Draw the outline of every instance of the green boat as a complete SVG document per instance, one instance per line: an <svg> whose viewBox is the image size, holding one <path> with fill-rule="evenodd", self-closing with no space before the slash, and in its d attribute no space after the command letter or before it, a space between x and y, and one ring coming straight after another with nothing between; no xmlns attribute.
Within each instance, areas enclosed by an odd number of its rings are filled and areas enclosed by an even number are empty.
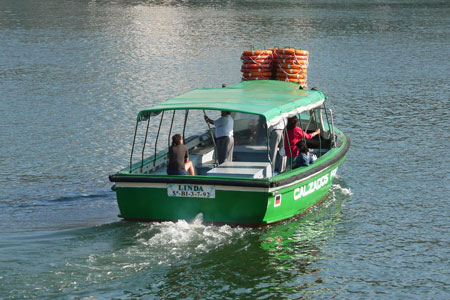
<svg viewBox="0 0 450 300"><path fill-rule="evenodd" d="M223 224L253 227L275 223L303 213L326 198L339 166L344 160L350 144L350 139L333 125L333 113L325 107L327 98L322 92L315 90L304 90L296 83L272 80L244 81L228 87L197 89L173 98L138 113L129 166L109 177L114 184L112 188L116 193L121 218L126 220L149 221L165 221L192 220L201 216L204 223ZM270 156L269 138L271 125L297 115L298 125L305 132L312 132L320 128L320 134L306 141L308 148L317 158L313 164L296 168L289 162L280 173L275 172L275 165ZM234 150L232 160L218 165L214 131L204 119L204 115L213 116L221 111L230 111L234 122ZM195 170L195 175L167 175L168 153L171 137L175 133L181 134L189 152L189 156Z"/></svg>

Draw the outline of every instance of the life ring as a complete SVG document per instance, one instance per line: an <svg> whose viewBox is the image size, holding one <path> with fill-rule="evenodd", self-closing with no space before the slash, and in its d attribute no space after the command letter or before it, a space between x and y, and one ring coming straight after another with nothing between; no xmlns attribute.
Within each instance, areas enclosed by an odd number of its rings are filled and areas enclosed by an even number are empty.
<svg viewBox="0 0 450 300"><path fill-rule="evenodd" d="M269 80L272 78L268 77L242 77L242 81L257 80Z"/></svg>
<svg viewBox="0 0 450 300"><path fill-rule="evenodd" d="M249 61L260 59L272 59L272 55L242 55L241 58L241 60L251 60Z"/></svg>
<svg viewBox="0 0 450 300"><path fill-rule="evenodd" d="M305 73L300 72L296 73L290 73L289 71L285 70L279 70L277 74L278 76L282 77L286 77L286 76L294 78L306 78L307 74ZM290 70L292 70L291 68Z"/></svg>
<svg viewBox="0 0 450 300"><path fill-rule="evenodd" d="M268 55L272 55L272 51L270 50L246 50L248 51L243 51L242 55L247 56L251 56Z"/></svg>
<svg viewBox="0 0 450 300"><path fill-rule="evenodd" d="M242 64L242 68L244 69L261 68L271 68L272 65L270 64L261 64L245 63L247 64Z"/></svg>
<svg viewBox="0 0 450 300"><path fill-rule="evenodd" d="M306 79L306 74L291 74L278 72L280 73L277 74L279 78L283 78L296 79Z"/></svg>
<svg viewBox="0 0 450 300"><path fill-rule="evenodd" d="M276 49L275 52L276 54L287 55L295 55L308 56L309 54L309 52L305 50L299 50L292 48L282 48L280 49Z"/></svg>
<svg viewBox="0 0 450 300"><path fill-rule="evenodd" d="M285 81L294 82L302 84L306 84L306 79L299 79L283 78L279 78L280 81Z"/></svg>
<svg viewBox="0 0 450 300"><path fill-rule="evenodd" d="M250 77L270 77L271 75L271 73L269 72L250 72L246 73L248 72L244 73L243 72L242 76L247 78Z"/></svg>
<svg viewBox="0 0 450 300"><path fill-rule="evenodd" d="M281 68L288 69L306 69L307 67L308 66L304 64L292 63L282 63L277 65Z"/></svg>
<svg viewBox="0 0 450 300"><path fill-rule="evenodd" d="M241 68L241 72L245 73L249 73L266 72L271 73L271 69L265 68L258 68L260 69L255 68L247 69Z"/></svg>
<svg viewBox="0 0 450 300"><path fill-rule="evenodd" d="M308 59L308 57L306 56L292 55L280 54L279 54L275 57L279 60L282 59L286 59L299 60L297 61L303 60L307 61Z"/></svg>
<svg viewBox="0 0 450 300"><path fill-rule="evenodd" d="M242 59L241 57L241 62L242 60L243 64L268 64L272 63L273 59L272 58L264 59Z"/></svg>
<svg viewBox="0 0 450 300"><path fill-rule="evenodd" d="M308 62L307 60L288 59L277 59L277 63L280 64L294 64L301 65L307 67L309 63Z"/></svg>
<svg viewBox="0 0 450 300"><path fill-rule="evenodd" d="M306 70L300 69L290 69L284 68L280 68L277 70L279 74L301 74L305 75L307 74Z"/></svg>

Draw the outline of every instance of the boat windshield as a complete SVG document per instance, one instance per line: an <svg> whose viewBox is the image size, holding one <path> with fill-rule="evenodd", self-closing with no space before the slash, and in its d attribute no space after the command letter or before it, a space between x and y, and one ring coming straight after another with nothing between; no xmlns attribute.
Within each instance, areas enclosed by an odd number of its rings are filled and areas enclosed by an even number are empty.
<svg viewBox="0 0 450 300"><path fill-rule="evenodd" d="M264 117L252 114L242 113L231 113L234 121L234 142L236 146L250 146L248 145L267 147L267 130L266 121Z"/></svg>

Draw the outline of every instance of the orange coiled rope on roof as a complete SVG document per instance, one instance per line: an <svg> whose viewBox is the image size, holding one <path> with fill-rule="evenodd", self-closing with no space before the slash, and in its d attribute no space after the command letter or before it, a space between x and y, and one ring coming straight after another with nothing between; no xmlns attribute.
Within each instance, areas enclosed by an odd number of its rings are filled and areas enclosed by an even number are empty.
<svg viewBox="0 0 450 300"><path fill-rule="evenodd" d="M268 77L246 77L244 78L243 76L242 80L244 81L253 80L269 80L272 78Z"/></svg>
<svg viewBox="0 0 450 300"><path fill-rule="evenodd" d="M309 52L305 50L300 50L292 48L278 48L276 49L271 49L274 53L274 58L273 77L278 80L294 82L301 84L303 89L307 89L307 70L309 62L308 61Z"/></svg>
<svg viewBox="0 0 450 300"><path fill-rule="evenodd" d="M299 50L292 48L278 48L277 50L276 48L276 53L280 55L293 55L306 56L306 58L309 54L309 52L305 50Z"/></svg>
<svg viewBox="0 0 450 300"><path fill-rule="evenodd" d="M273 60L272 58L260 59L258 59L253 57L245 56L246 57L241 57L241 62L242 60L243 64L271 64Z"/></svg>
<svg viewBox="0 0 450 300"><path fill-rule="evenodd" d="M284 81L293 82L301 84L302 86L306 84L306 79L299 79L287 78L287 77L283 79L280 78L279 80Z"/></svg>
<svg viewBox="0 0 450 300"><path fill-rule="evenodd" d="M246 50L248 51L243 51L242 55L245 56L253 56L268 55L272 56L272 51L270 50Z"/></svg>
<svg viewBox="0 0 450 300"><path fill-rule="evenodd" d="M242 69L256 69L263 68L270 69L272 66L272 64L259 64L245 63L243 64L242 65Z"/></svg>
<svg viewBox="0 0 450 300"><path fill-rule="evenodd" d="M278 76L279 79L280 77L283 81L287 76L287 78L294 79L306 79L306 74L298 74L300 73L295 74L279 73Z"/></svg>
<svg viewBox="0 0 450 300"><path fill-rule="evenodd" d="M308 60L308 57L306 56L289 55L288 55L277 55L277 59L280 60L286 60L297 61Z"/></svg>
<svg viewBox="0 0 450 300"><path fill-rule="evenodd" d="M309 71L305 69L300 69L288 68L279 66L277 70L277 75L290 74L302 74L307 75L305 74Z"/></svg>
<svg viewBox="0 0 450 300"><path fill-rule="evenodd" d="M242 64L241 69L243 81L250 80L270 80L268 79L294 82L300 84L304 90L307 88L307 73L309 52L305 50L301 50L293 48L273 48L275 49L261 50L247 50L242 52L241 58Z"/></svg>
<svg viewBox="0 0 450 300"><path fill-rule="evenodd" d="M244 77L269 77L273 74L270 72L245 72L241 75Z"/></svg>
<svg viewBox="0 0 450 300"><path fill-rule="evenodd" d="M241 65L242 79L243 81L250 80L266 80L272 78L272 72L273 52L270 50L246 50L241 54L242 67Z"/></svg>
<svg viewBox="0 0 450 300"><path fill-rule="evenodd" d="M308 65L308 61L303 60L299 61L281 60L277 60L277 66L282 68L291 69L306 69Z"/></svg>

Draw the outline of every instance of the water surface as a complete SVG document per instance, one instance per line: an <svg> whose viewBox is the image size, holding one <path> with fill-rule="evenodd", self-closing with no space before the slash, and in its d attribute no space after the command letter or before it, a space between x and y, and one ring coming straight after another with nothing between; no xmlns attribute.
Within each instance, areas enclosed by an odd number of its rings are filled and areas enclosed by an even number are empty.
<svg viewBox="0 0 450 300"><path fill-rule="evenodd" d="M450 5L448 1L392 0L367 1L349 0L295 1L23 1L3 0L0 5L0 175L3 182L0 189L0 299L136 299L325 299L449 299L449 185L450 162L448 153L450 124L449 93ZM310 50L308 85L322 90L328 97L338 127L352 138L352 146L326 201L304 217L259 229L203 226L201 221L155 224L121 222L117 217L118 209L107 176L127 165L137 111L194 88L213 87L240 81L240 55L243 49L290 46Z"/></svg>

